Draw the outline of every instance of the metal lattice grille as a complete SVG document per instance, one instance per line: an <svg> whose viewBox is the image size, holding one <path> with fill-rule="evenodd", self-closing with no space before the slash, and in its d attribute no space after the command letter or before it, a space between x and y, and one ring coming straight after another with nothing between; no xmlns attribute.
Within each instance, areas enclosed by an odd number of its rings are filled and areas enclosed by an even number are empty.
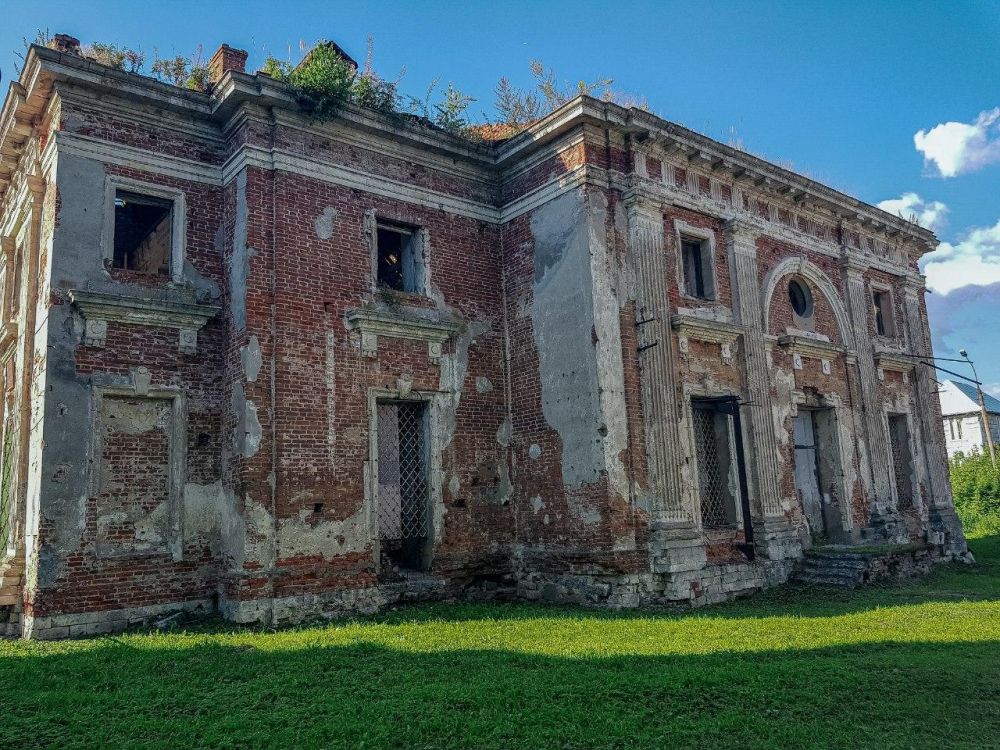
<svg viewBox="0 0 1000 750"><path fill-rule="evenodd" d="M909 474L909 454L908 447L904 445L905 435L905 424L901 423L902 417L890 417L889 426L889 440L899 507L909 507L912 503L912 493Z"/></svg>
<svg viewBox="0 0 1000 750"><path fill-rule="evenodd" d="M394 403L378 405L379 505L379 531L382 542L400 542L426 539L428 532L428 518L426 460L424 446L424 403Z"/></svg>
<svg viewBox="0 0 1000 750"><path fill-rule="evenodd" d="M13 499L14 493L12 484L14 455L14 432L8 424L4 437L0 459L0 561L4 558L11 540Z"/></svg>
<svg viewBox="0 0 1000 750"><path fill-rule="evenodd" d="M717 527L726 525L727 521L725 505L725 477L723 473L719 453L718 436L716 428L716 411L709 409L693 407L692 411L702 520L703 527Z"/></svg>

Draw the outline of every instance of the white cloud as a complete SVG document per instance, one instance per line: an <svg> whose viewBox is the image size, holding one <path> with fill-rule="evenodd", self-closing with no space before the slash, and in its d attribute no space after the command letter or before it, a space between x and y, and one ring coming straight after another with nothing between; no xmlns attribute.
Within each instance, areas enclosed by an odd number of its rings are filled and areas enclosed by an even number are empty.
<svg viewBox="0 0 1000 750"><path fill-rule="evenodd" d="M914 136L914 142L917 150L924 154L925 163L933 162L941 177L952 177L977 170L991 163L1000 161L1000 106L992 110L981 112L973 123L947 122L939 124L926 131L920 130Z"/></svg>
<svg viewBox="0 0 1000 750"><path fill-rule="evenodd" d="M983 383L982 387L983 391L988 393L996 398L1000 398L1000 383Z"/></svg>
<svg viewBox="0 0 1000 750"><path fill-rule="evenodd" d="M994 226L973 228L958 244L942 242L935 251L923 257L921 263L927 278L927 286L936 292L945 295L957 288L970 285L983 286L1000 282L1000 219Z"/></svg>
<svg viewBox="0 0 1000 750"><path fill-rule="evenodd" d="M908 220L914 219L922 226L937 232L947 224L948 207L940 201L924 201L918 194L911 192L906 192L900 198L881 201L877 204L878 208Z"/></svg>

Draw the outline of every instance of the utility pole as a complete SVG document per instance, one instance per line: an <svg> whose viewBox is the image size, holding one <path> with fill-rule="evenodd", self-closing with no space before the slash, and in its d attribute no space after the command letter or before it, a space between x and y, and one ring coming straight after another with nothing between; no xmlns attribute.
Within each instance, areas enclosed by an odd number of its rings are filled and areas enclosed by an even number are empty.
<svg viewBox="0 0 1000 750"><path fill-rule="evenodd" d="M976 386L982 422L993 468L995 472L997 468L995 448L989 417L985 406L984 397L980 382L973 363L969 358L966 350L962 348L959 352L960 356L969 364L972 369Z"/></svg>

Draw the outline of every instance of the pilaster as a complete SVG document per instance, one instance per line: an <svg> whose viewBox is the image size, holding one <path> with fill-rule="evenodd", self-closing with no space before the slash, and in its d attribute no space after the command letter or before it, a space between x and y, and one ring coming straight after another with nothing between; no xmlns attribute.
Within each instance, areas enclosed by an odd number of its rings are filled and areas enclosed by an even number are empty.
<svg viewBox="0 0 1000 750"><path fill-rule="evenodd" d="M726 224L734 300L734 315L743 330L743 346L745 374L747 383L750 439L749 462L756 493L755 539L763 554L774 559L797 555L799 551L797 536L785 518L781 501L779 480L781 473L778 458L777 436L772 411L771 372L765 340L765 322L757 257L755 228L734 219Z"/></svg>
<svg viewBox="0 0 1000 750"><path fill-rule="evenodd" d="M679 429L680 410L677 401L677 387L673 365L674 358L667 281L669 277L662 214L653 206L633 204L629 208L629 252L636 279L636 298L639 360L648 471L647 477L648 497L651 514L651 561L654 571L672 573L695 570L704 566L706 558L703 540L695 525L692 509L685 507L680 468L681 455Z"/></svg>
<svg viewBox="0 0 1000 750"><path fill-rule="evenodd" d="M946 555L960 557L968 556L968 550L961 524L954 509L948 473L943 424L932 371L928 365L918 364L913 373L917 410L915 427L918 431L916 443L924 453L925 479L928 497L928 540L941 545ZM908 278L904 290L905 325L913 354L924 357L933 356L928 325L921 297L924 291L923 278L918 276Z"/></svg>
<svg viewBox="0 0 1000 750"><path fill-rule="evenodd" d="M905 531L901 529L892 491L892 465L880 386L876 366L873 339L869 332L870 299L863 274L865 267L853 258L848 258L845 267L848 306L857 350L857 362L864 417L865 442L867 446L871 476L871 492L874 499L870 526L880 536L890 539Z"/></svg>

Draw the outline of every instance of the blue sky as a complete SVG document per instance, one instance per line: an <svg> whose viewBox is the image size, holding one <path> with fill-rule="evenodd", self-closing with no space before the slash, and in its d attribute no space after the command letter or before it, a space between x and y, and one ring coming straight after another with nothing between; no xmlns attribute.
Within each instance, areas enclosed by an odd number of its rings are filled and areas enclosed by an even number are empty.
<svg viewBox="0 0 1000 750"><path fill-rule="evenodd" d="M142 49L148 56L192 55L201 44L207 56L222 42L249 50L252 70L269 54L298 60L300 43L328 37L362 60L368 34L374 35L376 70L391 79L405 66L404 91L420 96L435 77L477 98L472 111L492 114L493 87L503 74L520 86L530 85L529 61L537 57L568 81L612 76L618 89L646 97L655 113L724 141L738 137L746 148L872 203L917 215L939 233L942 248L927 260L930 315L937 353L947 357L966 347L993 393L1000 389L1000 229L1000 0L773 2L502 2L226 2L167 0L158 3L21 0L0 0L0 63L5 85L13 76L23 38L40 29L73 34L83 42L106 41Z"/></svg>

